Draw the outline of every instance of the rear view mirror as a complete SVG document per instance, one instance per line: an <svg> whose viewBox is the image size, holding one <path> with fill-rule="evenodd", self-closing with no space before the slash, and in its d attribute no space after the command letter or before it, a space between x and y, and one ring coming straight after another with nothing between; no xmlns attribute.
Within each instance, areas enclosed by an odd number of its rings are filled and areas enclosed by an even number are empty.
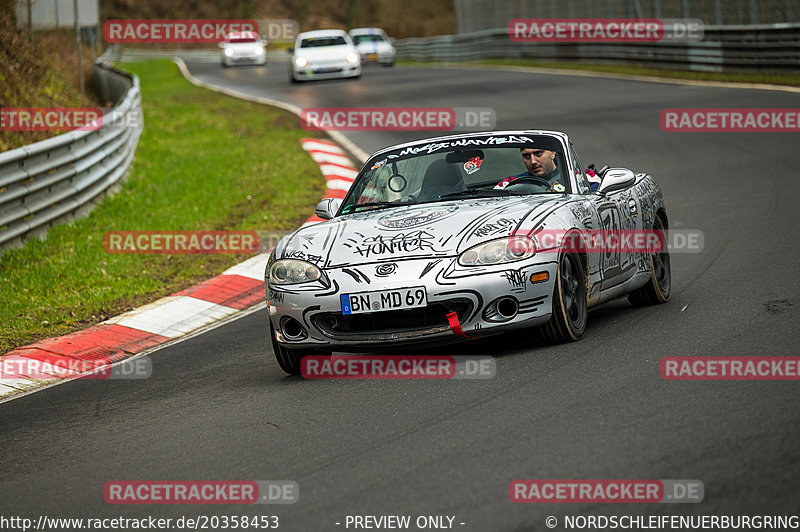
<svg viewBox="0 0 800 532"><path fill-rule="evenodd" d="M484 152L480 150L469 150L465 151L456 151L448 153L446 157L446 163L465 163L468 161L477 157L482 160L484 157Z"/></svg>
<svg viewBox="0 0 800 532"><path fill-rule="evenodd" d="M315 215L324 220L329 220L333 218L341 205L341 200L338 198L326 198L319 202L315 210Z"/></svg>

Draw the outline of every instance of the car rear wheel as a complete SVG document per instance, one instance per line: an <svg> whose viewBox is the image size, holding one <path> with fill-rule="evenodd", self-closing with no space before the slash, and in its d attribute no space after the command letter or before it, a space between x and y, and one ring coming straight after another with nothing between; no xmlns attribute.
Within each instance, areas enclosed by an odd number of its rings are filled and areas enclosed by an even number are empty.
<svg viewBox="0 0 800 532"><path fill-rule="evenodd" d="M587 320L586 282L582 260L575 252L569 252L561 255L559 260L553 296L552 315L550 319L541 329L545 338L553 342L562 343L579 340L583 337Z"/></svg>
<svg viewBox="0 0 800 532"><path fill-rule="evenodd" d="M660 232L662 236L663 249L657 253L650 253L648 256L652 266L651 276L646 285L630 293L628 296L629 302L635 306L653 305L668 302L671 291L671 273L670 258L664 224L660 218L656 217L654 230Z"/></svg>

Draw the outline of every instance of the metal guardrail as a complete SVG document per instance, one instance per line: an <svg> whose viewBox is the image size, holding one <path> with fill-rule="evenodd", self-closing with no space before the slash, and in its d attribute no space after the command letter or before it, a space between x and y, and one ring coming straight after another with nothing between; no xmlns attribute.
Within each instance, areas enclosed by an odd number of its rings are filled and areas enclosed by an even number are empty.
<svg viewBox="0 0 800 532"><path fill-rule="evenodd" d="M170 49L134 48L126 47L119 49L118 61L123 63L128 62L140 61L157 58L161 58L170 59L174 57L179 57L186 61L211 62L221 63L221 51L212 49ZM267 50L266 57L267 63L274 62L285 62L288 57L287 50Z"/></svg>
<svg viewBox="0 0 800 532"><path fill-rule="evenodd" d="M110 67L113 53L109 50L95 63L95 76L100 94L105 99L119 104L103 116L102 126L95 130L73 131L0 154L0 250L19 245L29 237L43 235L52 225L78 217L89 210L93 201L101 197L125 176L132 160L143 127L139 81L137 77L125 74Z"/></svg>
<svg viewBox="0 0 800 532"><path fill-rule="evenodd" d="M512 18L551 18L615 18L700 19L707 24L719 26L743 24L753 25L800 22L800 2L796 0L578 0L454 0L458 34L470 33L489 29L505 27Z"/></svg>
<svg viewBox="0 0 800 532"><path fill-rule="evenodd" d="M483 31L466 34L404 39L395 43L399 59L423 61L461 61L497 58L526 58L547 61L563 61L635 64L653 67L700 71L729 72L800 72L800 24L771 24L752 26L705 26L703 42L612 43L547 43L515 42L509 38L507 28Z"/></svg>

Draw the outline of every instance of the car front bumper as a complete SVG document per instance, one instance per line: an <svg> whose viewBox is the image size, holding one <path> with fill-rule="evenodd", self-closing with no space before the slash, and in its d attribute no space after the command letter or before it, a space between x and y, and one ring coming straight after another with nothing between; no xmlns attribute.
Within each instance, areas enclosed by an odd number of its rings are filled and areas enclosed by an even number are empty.
<svg viewBox="0 0 800 532"><path fill-rule="evenodd" d="M395 60L395 54L390 52L378 53L368 52L370 53L361 53L360 56L362 64L376 63L381 64L393 64Z"/></svg>
<svg viewBox="0 0 800 532"><path fill-rule="evenodd" d="M355 77L361 75L361 66L343 61L341 62L320 64L318 65L309 65L305 67L293 67L294 77L299 80L316 80Z"/></svg>
<svg viewBox="0 0 800 532"><path fill-rule="evenodd" d="M325 270L326 281L304 285L282 286L267 285L268 311L279 343L287 347L328 350L344 350L443 342L480 336L539 325L547 321L551 315L552 297L557 263L533 259L509 265L491 267L480 272L455 265L453 257L439 260L433 259L410 260ZM427 296L427 306L414 309L403 309L347 315L342 313L341 295L423 287ZM395 269L385 277L376 276L376 270L389 263ZM531 282L531 274L548 273L547 281ZM498 312L498 301L503 301L502 312ZM452 312L458 317L457 322L452 322Z"/></svg>
<svg viewBox="0 0 800 532"><path fill-rule="evenodd" d="M227 65L242 64L249 64L262 65L266 63L266 54L259 54L236 54L232 56L227 56L222 53L222 62Z"/></svg>

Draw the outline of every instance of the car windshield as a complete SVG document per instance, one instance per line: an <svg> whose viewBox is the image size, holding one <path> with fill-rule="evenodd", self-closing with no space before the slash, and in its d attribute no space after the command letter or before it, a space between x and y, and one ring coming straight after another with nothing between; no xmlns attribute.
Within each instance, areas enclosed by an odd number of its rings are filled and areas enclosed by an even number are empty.
<svg viewBox="0 0 800 532"><path fill-rule="evenodd" d="M374 208L382 208L412 203L425 203L465 198L486 197L525 194L551 194L572 193L561 141L554 137L541 135L524 136L500 136L467 138L416 145L376 155L367 162L343 201L342 215ZM541 149L540 154L554 153L553 166L534 168L534 174L529 174L523 158L521 148ZM516 183L498 187L501 182L512 176L525 177Z"/></svg>
<svg viewBox="0 0 800 532"><path fill-rule="evenodd" d="M232 44L252 43L256 43L258 39L252 38L234 38L227 41Z"/></svg>
<svg viewBox="0 0 800 532"><path fill-rule="evenodd" d="M347 44L343 36L326 36L320 37L306 38L302 39L300 47L303 48L322 47L331 46L345 45Z"/></svg>
<svg viewBox="0 0 800 532"><path fill-rule="evenodd" d="M353 41L355 44L359 44L363 42L384 42L385 40L382 35L378 34L363 34L361 35L356 35L352 36Z"/></svg>

